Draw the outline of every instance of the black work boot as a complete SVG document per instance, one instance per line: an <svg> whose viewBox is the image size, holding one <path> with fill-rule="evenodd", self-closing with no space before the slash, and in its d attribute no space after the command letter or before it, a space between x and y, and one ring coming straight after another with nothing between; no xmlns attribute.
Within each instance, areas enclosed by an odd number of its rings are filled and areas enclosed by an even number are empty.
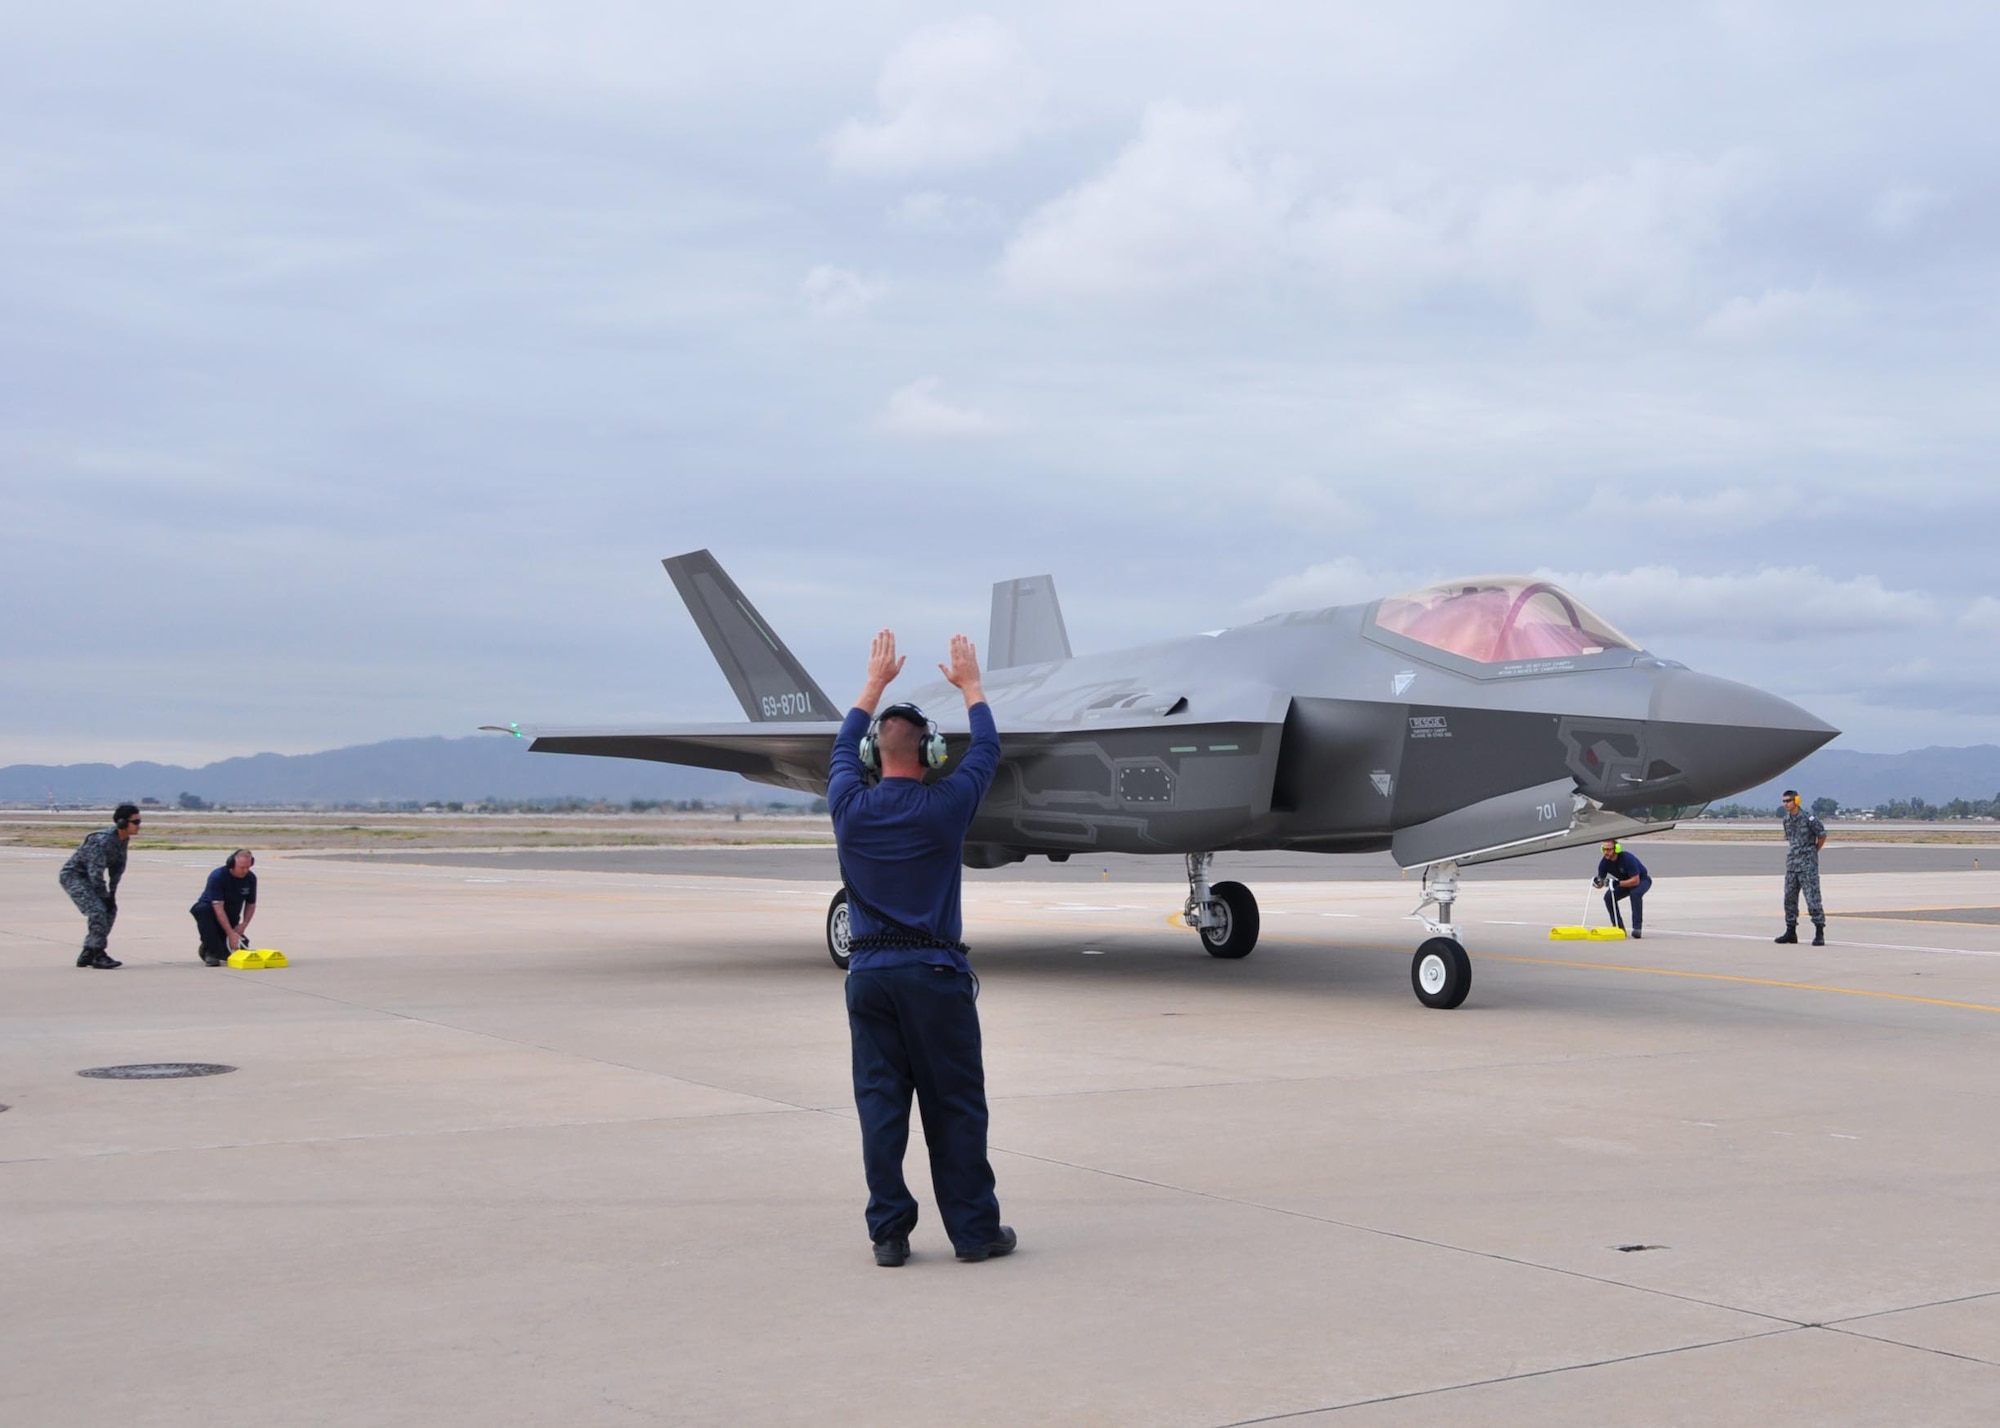
<svg viewBox="0 0 2000 1428"><path fill-rule="evenodd" d="M1825 937L1825 922L1814 922L1815 934L1810 945L1818 947L1826 946Z"/></svg>
<svg viewBox="0 0 2000 1428"><path fill-rule="evenodd" d="M879 1267L900 1267L910 1258L910 1248L907 1236L890 1236L872 1243L875 1262Z"/></svg>
<svg viewBox="0 0 2000 1428"><path fill-rule="evenodd" d="M1796 944L1798 940L1796 922L1788 922L1784 933L1774 938L1774 942L1780 944Z"/></svg>
<svg viewBox="0 0 2000 1428"><path fill-rule="evenodd" d="M975 1263L986 1261L990 1258L1003 1257L1014 1252L1018 1242L1016 1233L1010 1226L1000 1225L998 1238L984 1245L961 1249L956 1252L956 1257L959 1261Z"/></svg>
<svg viewBox="0 0 2000 1428"><path fill-rule="evenodd" d="M89 964L92 968L107 970L122 967L123 963L110 957L108 952L98 952L93 961Z"/></svg>
<svg viewBox="0 0 2000 1428"><path fill-rule="evenodd" d="M79 968L93 968L98 953L86 947L80 952L75 965Z"/></svg>

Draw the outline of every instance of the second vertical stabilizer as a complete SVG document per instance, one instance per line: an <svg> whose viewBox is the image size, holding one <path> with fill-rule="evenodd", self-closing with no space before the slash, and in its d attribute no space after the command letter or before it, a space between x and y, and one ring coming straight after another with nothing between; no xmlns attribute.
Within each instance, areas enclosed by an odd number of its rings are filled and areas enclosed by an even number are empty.
<svg viewBox="0 0 2000 1428"><path fill-rule="evenodd" d="M1051 574L996 582L993 588L991 624L985 659L987 668L996 669L1068 660L1072 653Z"/></svg>

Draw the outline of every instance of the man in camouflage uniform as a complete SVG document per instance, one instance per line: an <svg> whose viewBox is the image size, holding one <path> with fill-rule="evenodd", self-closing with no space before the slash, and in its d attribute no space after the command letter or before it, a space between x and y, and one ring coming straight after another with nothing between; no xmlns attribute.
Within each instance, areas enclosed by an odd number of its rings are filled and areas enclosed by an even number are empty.
<svg viewBox="0 0 2000 1428"><path fill-rule="evenodd" d="M1818 855L1826 840L1826 830L1820 819L1802 809L1796 790L1787 790L1783 795L1784 818L1782 824L1787 846L1784 892L1785 931L1773 940L1782 944L1798 943L1797 927L1799 894L1804 891L1808 911L1815 928L1812 946L1825 946L1825 917L1819 878Z"/></svg>
<svg viewBox="0 0 2000 1428"><path fill-rule="evenodd" d="M80 968L114 969L124 964L108 956L107 941L117 913L116 892L126 866L127 844L141 826L140 811L134 804L122 803L114 811L114 827L89 833L60 870L59 881L87 921L87 932L76 965Z"/></svg>

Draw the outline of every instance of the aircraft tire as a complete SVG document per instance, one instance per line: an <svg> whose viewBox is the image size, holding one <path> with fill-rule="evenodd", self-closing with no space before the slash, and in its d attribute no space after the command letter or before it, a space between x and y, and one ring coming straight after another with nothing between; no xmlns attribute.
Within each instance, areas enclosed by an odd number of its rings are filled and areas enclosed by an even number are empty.
<svg viewBox="0 0 2000 1428"><path fill-rule="evenodd" d="M1471 983L1470 960L1461 944L1453 939L1439 936L1428 939L1417 950L1411 968L1412 987L1418 999L1424 1006L1435 1009L1454 1009L1462 1004L1469 992Z"/></svg>
<svg viewBox="0 0 2000 1428"><path fill-rule="evenodd" d="M1260 917L1257 902L1251 890L1238 882L1227 881L1213 884L1210 894L1227 909L1228 921L1222 928L1203 929L1200 934L1204 946L1211 956L1220 959L1239 959L1248 955L1256 945L1260 930Z"/></svg>
<svg viewBox="0 0 2000 1428"><path fill-rule="evenodd" d="M826 941L828 954L834 965L844 971L848 970L850 957L849 950L850 935L848 915L848 893L844 885L834 896L829 905L826 922Z"/></svg>

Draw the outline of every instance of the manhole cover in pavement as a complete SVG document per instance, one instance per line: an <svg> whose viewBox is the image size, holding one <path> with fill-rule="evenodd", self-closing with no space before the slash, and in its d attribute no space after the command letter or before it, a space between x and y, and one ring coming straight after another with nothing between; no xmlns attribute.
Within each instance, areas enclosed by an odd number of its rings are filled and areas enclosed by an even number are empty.
<svg viewBox="0 0 2000 1428"><path fill-rule="evenodd" d="M238 1068L223 1064L169 1062L165 1063L146 1063L85 1069L76 1073L83 1077L103 1079L167 1079L208 1076L232 1072Z"/></svg>

